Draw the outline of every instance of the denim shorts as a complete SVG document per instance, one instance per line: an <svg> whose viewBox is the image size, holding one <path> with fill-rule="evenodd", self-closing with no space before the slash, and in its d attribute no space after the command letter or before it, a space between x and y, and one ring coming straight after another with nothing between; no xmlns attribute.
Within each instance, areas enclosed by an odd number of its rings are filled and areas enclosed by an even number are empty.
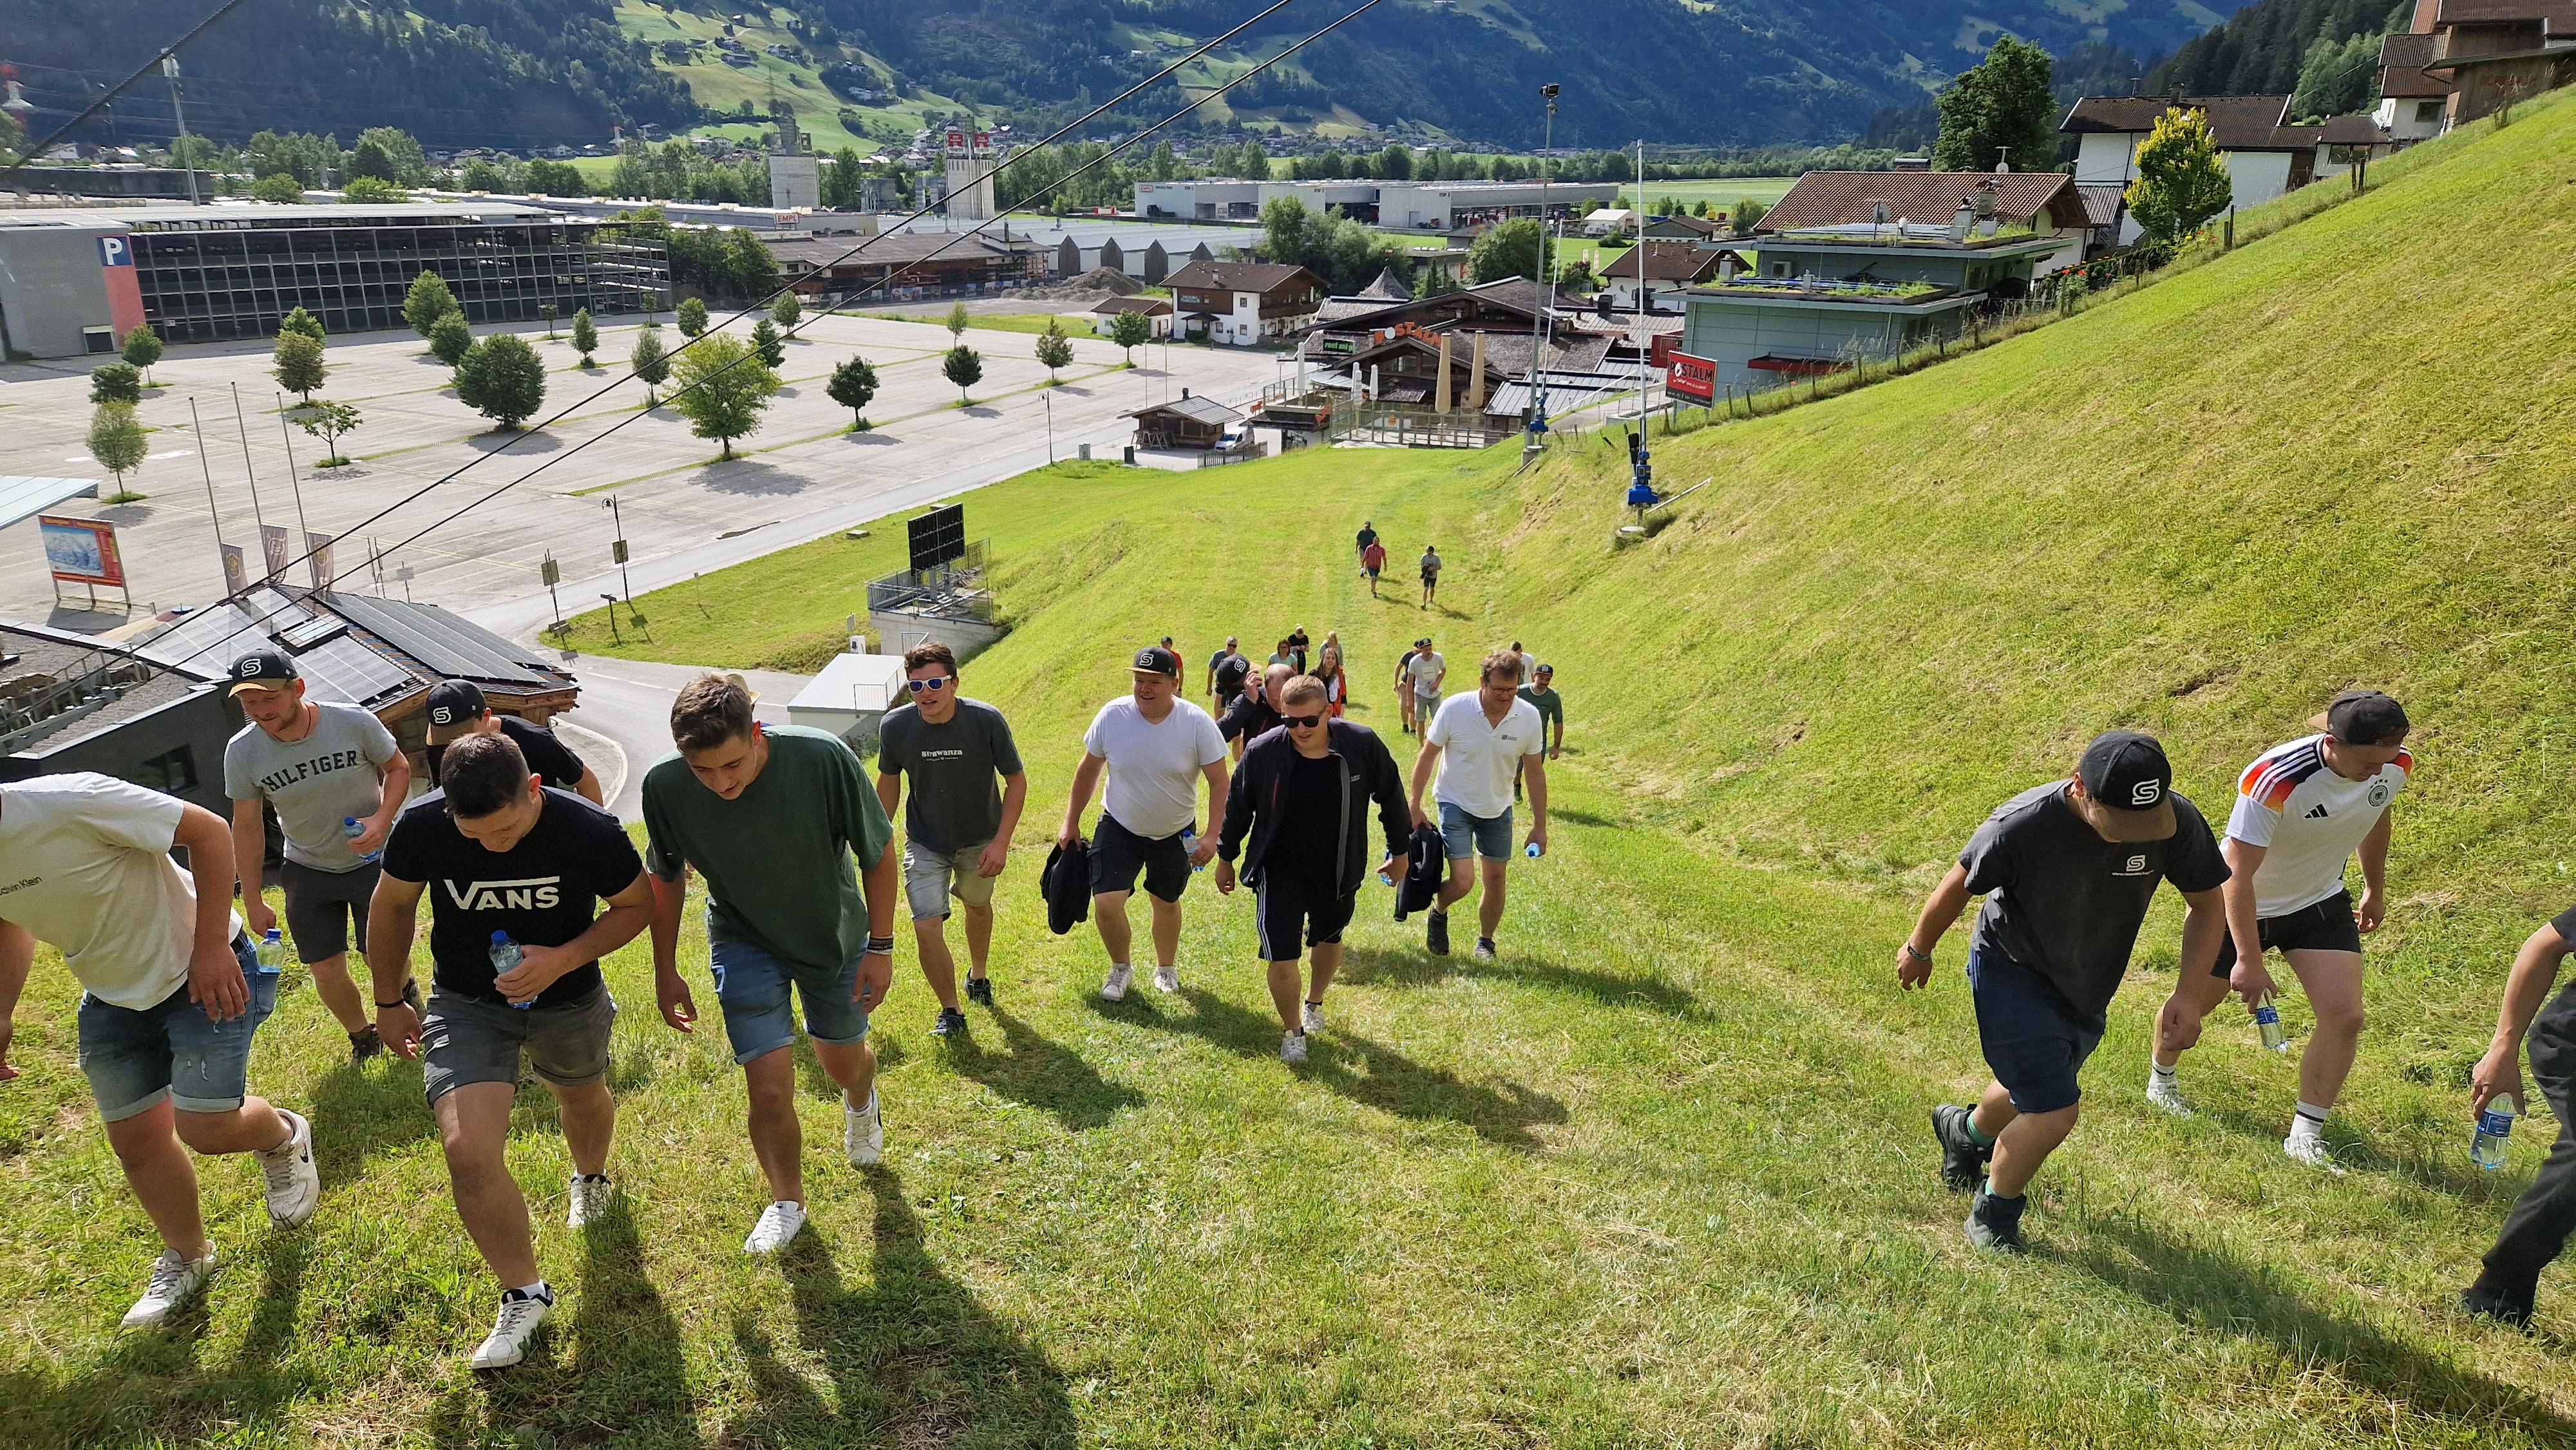
<svg viewBox="0 0 2576 1450"><path fill-rule="evenodd" d="M248 935L236 935L232 945L249 990L244 1014L218 1023L190 998L185 983L157 1005L144 1009L120 1008L84 993L77 1010L79 1067L88 1081L104 1121L112 1123L136 1116L168 1096L180 1112L225 1113L241 1107L246 1097L246 1070L254 1032L275 1007L278 976L260 973Z"/></svg>
<svg viewBox="0 0 2576 1450"><path fill-rule="evenodd" d="M1488 818L1475 816L1448 802L1440 802L1438 808L1439 824L1447 857L1452 860L1462 859L1472 854L1493 860L1508 860L1513 852L1514 811L1508 806L1500 815Z"/></svg>
<svg viewBox="0 0 2576 1450"><path fill-rule="evenodd" d="M911 914L914 921L943 920L949 915L948 899L952 895L968 907L989 908L999 878L978 875L978 863L988 842L981 842L949 852L938 852L906 841L903 854L903 877Z"/></svg>
<svg viewBox="0 0 2576 1450"><path fill-rule="evenodd" d="M2105 1024L2099 1017L2087 1021L2043 974L1998 953L1971 951L1967 968L1983 1054L1997 1081L2007 1089L2014 1107L2022 1113L2048 1113L2076 1105L2081 1100L2077 1074L2101 1040Z"/></svg>
<svg viewBox="0 0 2576 1450"><path fill-rule="evenodd" d="M860 959L855 956L835 971L825 972L777 958L760 945L745 939L711 938L711 969L728 1039L737 1064L744 1064L792 1043L796 1026L790 991L803 1000L805 1031L817 1044L848 1045L864 1040L869 1027L869 1013L853 1000Z"/></svg>
<svg viewBox="0 0 2576 1450"><path fill-rule="evenodd" d="M486 1082L518 1083L522 1053L535 1075L555 1086L576 1087L602 1079L608 1067L610 1035L617 1009L604 984L583 999L569 1004L523 1008L434 989L421 1024L424 1090L430 1105L458 1087Z"/></svg>

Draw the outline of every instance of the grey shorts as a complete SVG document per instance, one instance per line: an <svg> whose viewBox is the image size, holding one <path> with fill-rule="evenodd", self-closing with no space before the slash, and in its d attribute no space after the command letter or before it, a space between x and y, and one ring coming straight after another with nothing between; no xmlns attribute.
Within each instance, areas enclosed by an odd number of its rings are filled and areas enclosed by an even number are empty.
<svg viewBox="0 0 2576 1450"><path fill-rule="evenodd" d="M948 899L952 897L970 907L989 908L999 878L978 875L978 861L989 841L942 853L906 841L903 858L904 882L911 915L916 922L946 918L949 913Z"/></svg>
<svg viewBox="0 0 2576 1450"><path fill-rule="evenodd" d="M423 1081L429 1104L462 1085L491 1082L518 1083L522 1052L535 1075L555 1086L579 1086L602 1079L608 1066L611 1030L617 1010L612 995L604 986L583 1001L562 1006L519 1008L433 989L422 1025Z"/></svg>
<svg viewBox="0 0 2576 1450"><path fill-rule="evenodd" d="M290 860L283 863L279 877L285 900L284 920L301 964L309 965L345 954L353 945L363 952L371 897L382 871L378 863L366 863L345 872L329 872Z"/></svg>

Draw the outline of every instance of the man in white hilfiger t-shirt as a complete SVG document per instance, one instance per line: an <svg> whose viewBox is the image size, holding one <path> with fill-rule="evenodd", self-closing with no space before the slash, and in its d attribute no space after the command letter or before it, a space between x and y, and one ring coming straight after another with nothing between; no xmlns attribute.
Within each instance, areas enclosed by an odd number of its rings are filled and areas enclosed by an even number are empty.
<svg viewBox="0 0 2576 1450"><path fill-rule="evenodd" d="M2385 867L2391 836L2390 802L2412 777L2413 761L2403 744L2410 724L2398 702L2377 691L2346 691L2318 721L2324 731L2268 749L2243 772L2223 848L2233 872L2224 889L2229 931L2210 976L2181 982L2160 1016L2148 1091L2150 1101L2178 1115L2190 1112L2173 1076L2180 1053L2198 1041L2202 1019L2232 988L2250 1007L2276 988L2262 957L2268 949L2282 952L2307 993L2316 1024L2301 1060L2300 1097L2283 1149L2301 1162L2334 1167L2320 1131L2352 1067L2363 1022L2361 935L2377 930L2385 917ZM2357 908L2345 883L2345 863L2358 852L2365 886Z"/></svg>
<svg viewBox="0 0 2576 1450"><path fill-rule="evenodd" d="M1081 816L1106 771L1107 783L1089 854L1094 917L1111 965L1100 995L1110 1002L1124 999L1132 978L1132 933L1126 906L1141 873L1151 905L1151 935L1156 958L1155 986L1166 992L1179 991L1176 959L1182 920L1179 901L1192 873L1216 855L1229 786L1226 745L1213 718L1180 695L1181 661L1171 649L1150 645L1136 653L1131 668L1131 693L1104 704L1084 736L1085 754L1075 773L1057 843L1068 848L1080 835ZM1191 836L1200 781L1206 782L1210 815L1204 834Z"/></svg>

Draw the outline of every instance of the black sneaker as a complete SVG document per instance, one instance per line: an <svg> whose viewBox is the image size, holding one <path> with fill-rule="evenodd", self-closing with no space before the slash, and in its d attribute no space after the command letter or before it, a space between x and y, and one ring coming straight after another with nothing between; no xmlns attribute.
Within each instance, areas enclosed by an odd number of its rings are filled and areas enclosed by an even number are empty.
<svg viewBox="0 0 2576 1450"><path fill-rule="evenodd" d="M969 1001L990 1008L994 1005L993 990L989 977L970 977L966 985L966 996Z"/></svg>
<svg viewBox="0 0 2576 1450"><path fill-rule="evenodd" d="M1448 917L1446 911L1434 910L1427 914L1427 926L1426 947L1430 954L1437 956L1447 956L1450 952Z"/></svg>
<svg viewBox="0 0 2576 1450"><path fill-rule="evenodd" d="M938 1014L931 1031L937 1036L964 1035L968 1029L968 1022L961 1010L943 1008Z"/></svg>
<svg viewBox="0 0 2576 1450"><path fill-rule="evenodd" d="M363 1029L349 1034L351 1049L351 1065L356 1066L362 1065L383 1053L384 1046L377 1027L371 1023Z"/></svg>
<svg viewBox="0 0 2576 1450"><path fill-rule="evenodd" d="M1972 1191L1978 1188L1992 1154L1992 1144L1978 1145L1970 1131L1971 1109L1943 1103L1931 1112L1933 1130L1943 1149L1941 1176L1945 1187L1960 1192Z"/></svg>
<svg viewBox="0 0 2576 1450"><path fill-rule="evenodd" d="M2491 1284L2483 1272L2478 1280L2461 1294L2462 1310L2473 1317L2483 1317L2527 1331L2533 1311L2531 1295L2516 1296Z"/></svg>
<svg viewBox="0 0 2576 1450"><path fill-rule="evenodd" d="M2024 1253L2026 1248L2019 1229L2019 1222L2026 1203L2026 1197L2004 1198L1980 1191L1964 1227L1966 1236L1975 1247L2014 1254Z"/></svg>

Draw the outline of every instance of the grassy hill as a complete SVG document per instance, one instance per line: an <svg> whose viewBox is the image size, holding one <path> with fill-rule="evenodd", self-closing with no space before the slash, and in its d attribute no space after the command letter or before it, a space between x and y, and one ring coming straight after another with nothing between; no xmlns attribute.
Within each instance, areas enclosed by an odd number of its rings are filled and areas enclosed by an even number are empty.
<svg viewBox="0 0 2576 1450"><path fill-rule="evenodd" d="M2576 1311L2563 1271L2544 1282L2537 1338L2465 1323L2448 1306L2544 1149L2546 1118L2518 1132L2508 1172L2470 1168L2464 1090L2511 943L2570 895L2557 827L2569 714L2564 417L2576 328L2553 302L2576 224L2576 97L2432 151L2372 194L2082 317L1916 376L1659 448L1666 478L1717 478L1648 546L1612 551L1622 460L1583 440L1519 479L1493 455L1329 452L1193 476L1065 465L969 496L974 533L995 539L1017 632L965 670L969 692L1010 710L1034 780L995 948L1004 1015L976 1013L972 1046L937 1046L907 943L880 1031L891 1151L881 1171L812 1170L816 1232L776 1266L734 1252L759 1202L719 1045L661 1029L637 949L612 960L627 1226L574 1245L559 1227L562 1155L542 1096L524 1098L516 1161L537 1205L542 1263L574 1296L536 1364L483 1384L460 1369L491 1295L450 1211L414 1068L334 1069L331 1026L300 990L263 1034L253 1080L316 1116L327 1198L312 1230L269 1235L241 1164L206 1174L230 1268L202 1321L170 1342L112 1337L147 1251L72 1071L66 978L40 960L0 1102L0 1173L27 1211L0 1224L0 1438L14 1444L347 1441L579 1445L2561 1445L2576 1437L2564 1352ZM2140 1064L2174 953L2173 913L2151 924L2093 1073L2086 1123L2037 1188L2031 1260L1998 1264L1966 1249L1922 1118L1982 1081L1954 938L1928 995L1899 996L1888 976L1917 891L1997 798L2052 774L2106 724L2158 729L2195 797L2216 806L2238 762L2359 681L2397 692L2420 722L2360 1069L2328 1136L2353 1172L2328 1180L2279 1154L2295 1075L2226 1010L2184 1072L2203 1114L2177 1123L2139 1101ZM1501 962L1435 961L1369 897L1311 1069L1281 1068L1243 902L1191 886L1181 995L1096 1004L1097 943L1038 929L1034 876L1087 720L1137 642L1170 631L1191 657L1295 627L1340 630L1364 678L1359 719L1385 727L1394 653L1428 631L1457 665L1513 637L1558 665L1572 723L1547 860L1517 863ZM815 543L648 599L661 656L743 664L836 621L891 542ZM1451 564L1440 611L1354 577L1348 537L1371 517L1401 560L1434 541ZM810 1161L829 1159L828 1101L815 1096Z"/></svg>

